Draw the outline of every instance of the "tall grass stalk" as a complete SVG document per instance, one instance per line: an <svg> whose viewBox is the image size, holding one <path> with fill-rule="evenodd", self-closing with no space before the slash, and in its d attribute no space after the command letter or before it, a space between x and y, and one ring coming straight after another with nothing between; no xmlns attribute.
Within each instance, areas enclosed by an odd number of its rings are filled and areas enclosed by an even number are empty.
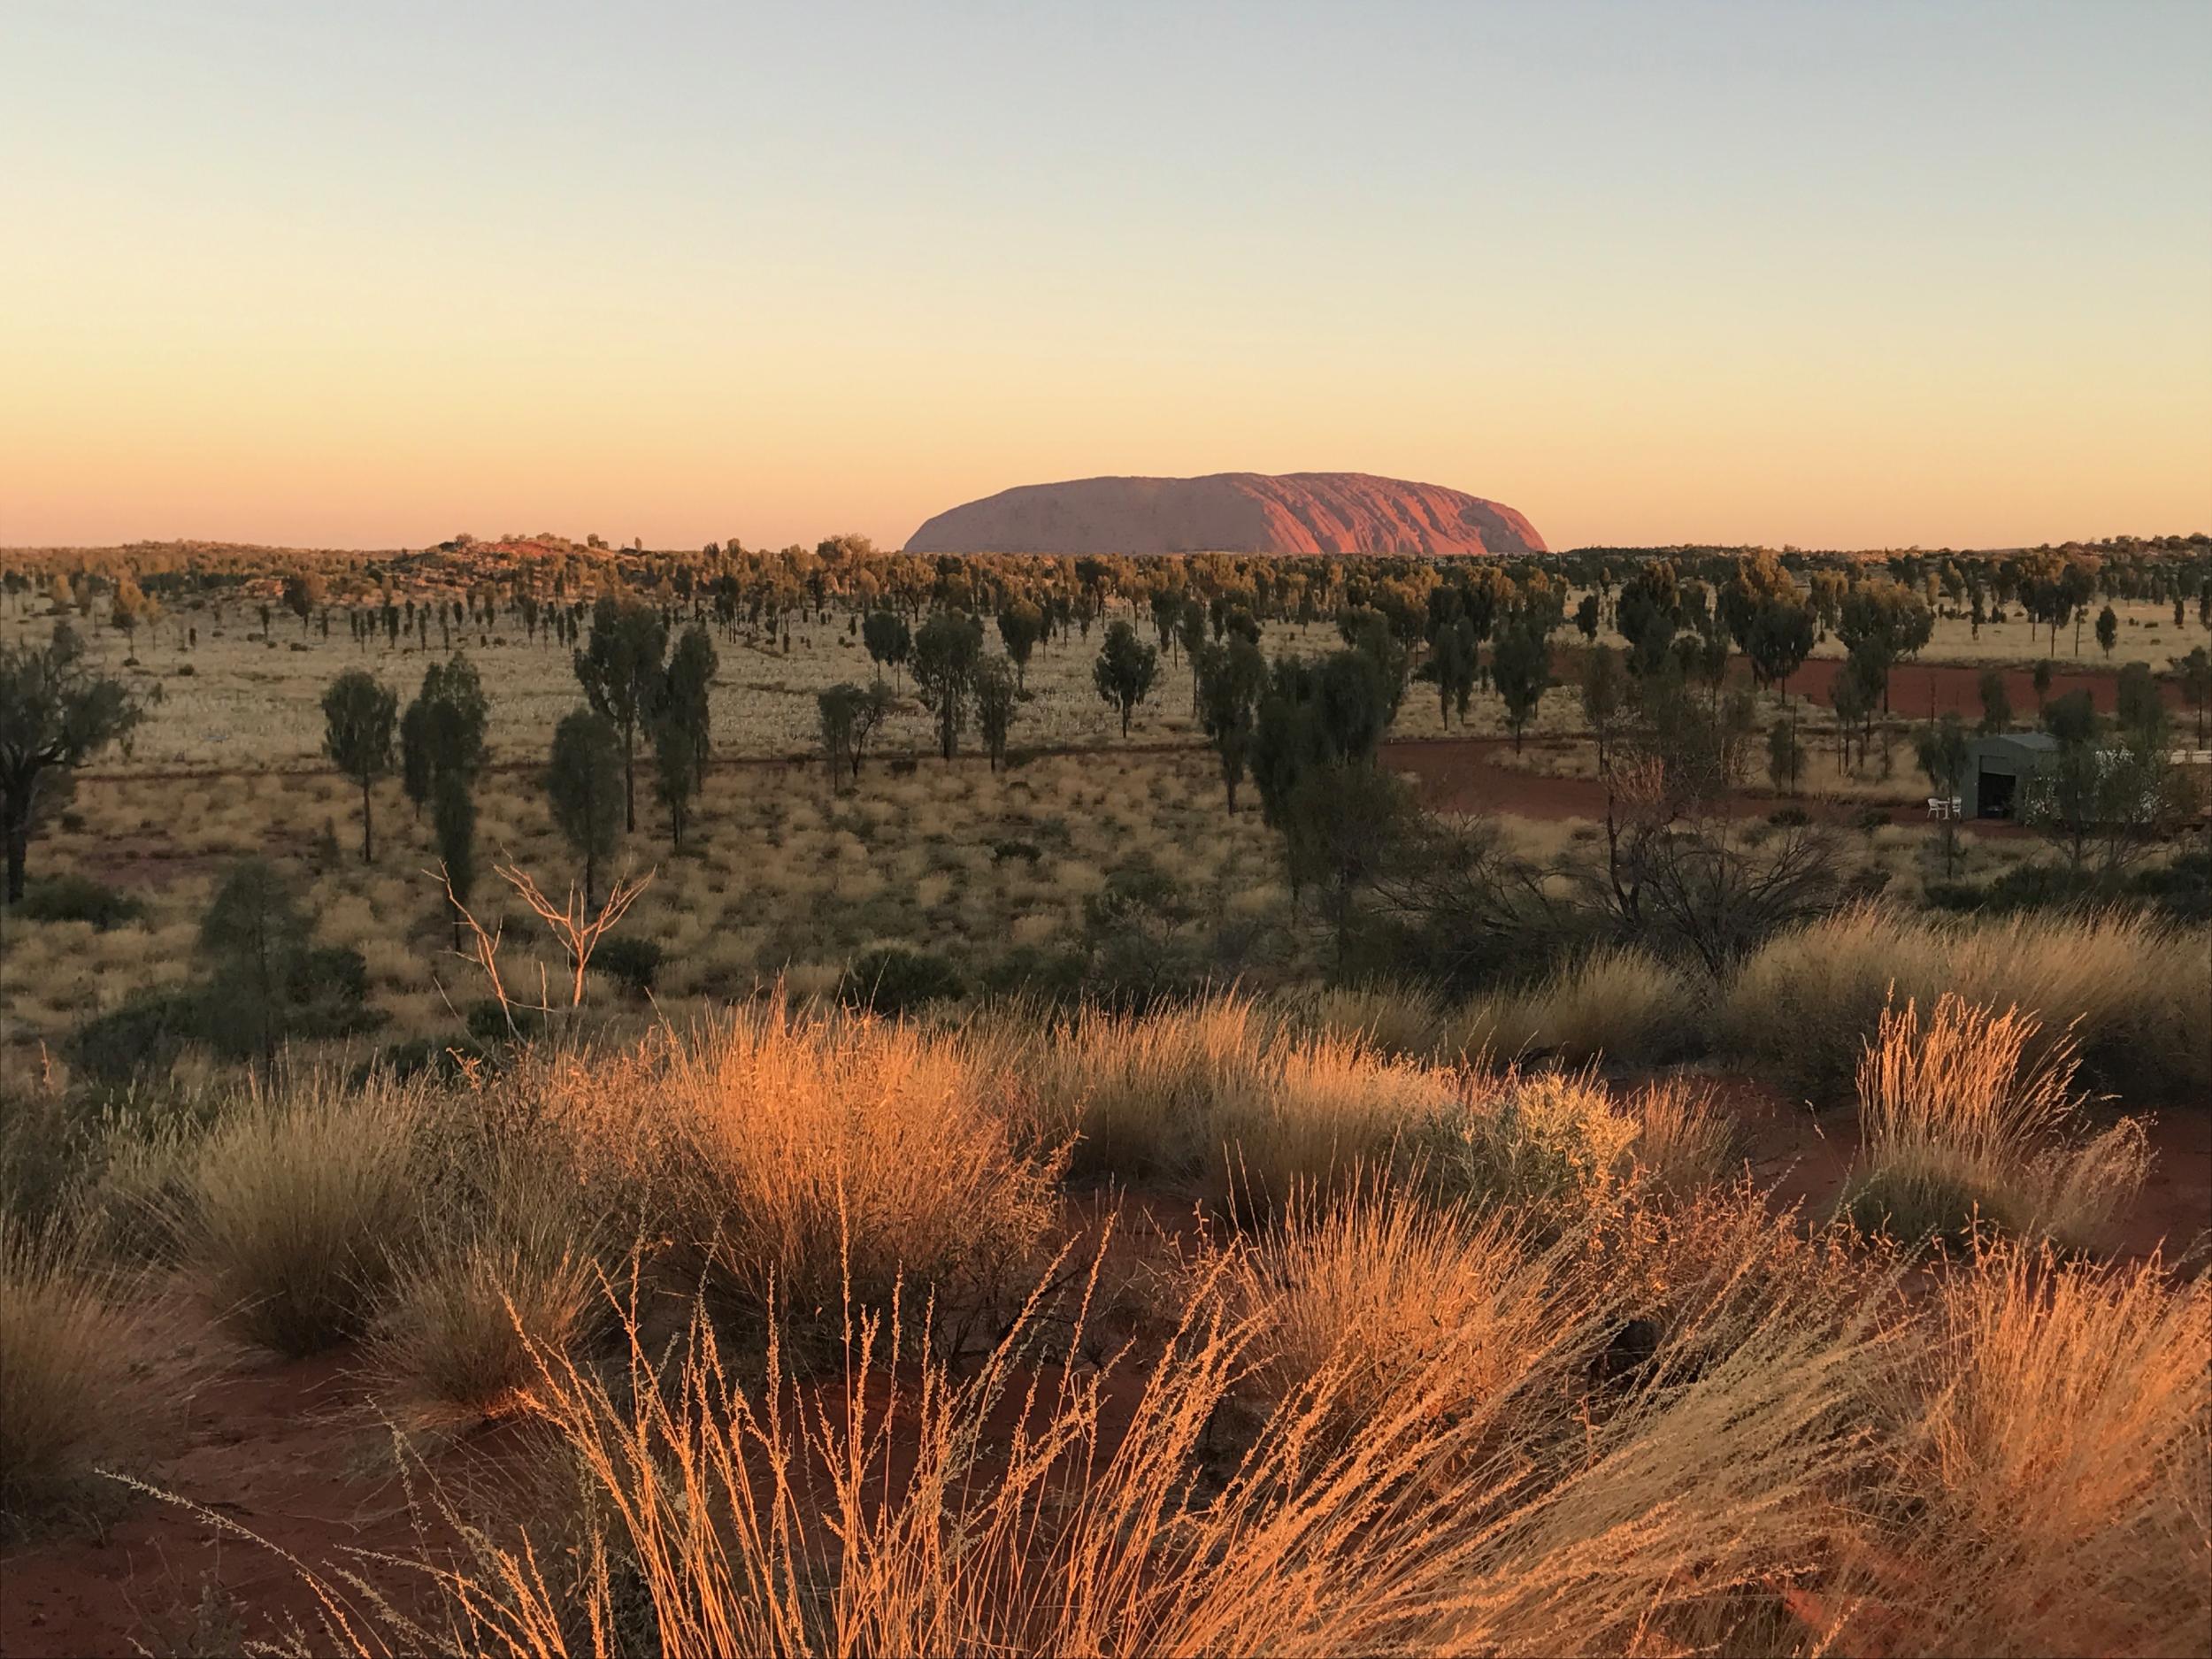
<svg viewBox="0 0 2212 1659"><path fill-rule="evenodd" d="M1993 1013L1947 995L1939 999L1924 1025L1912 1003L1885 1011L1861 1064L1858 1080L1864 1171L1844 1201L1855 1219L1911 1237L1957 1232L1978 1214L2008 1230L2080 1244L2091 1242L2147 1176L2149 1158L2141 1127L2126 1120L2092 1140L2080 1128L2082 1102L2072 1089L2074 1062L2070 1044L2039 1042L2039 1023L2016 1009Z"/></svg>

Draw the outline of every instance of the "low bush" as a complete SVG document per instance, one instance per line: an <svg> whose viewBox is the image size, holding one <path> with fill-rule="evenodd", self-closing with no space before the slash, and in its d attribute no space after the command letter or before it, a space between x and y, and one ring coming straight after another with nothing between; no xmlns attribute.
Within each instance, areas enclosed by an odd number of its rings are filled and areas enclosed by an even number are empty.
<svg viewBox="0 0 2212 1659"><path fill-rule="evenodd" d="M664 956L660 943L649 939L618 934L602 941L591 955L589 966L616 980L630 994L642 998L652 991Z"/></svg>
<svg viewBox="0 0 2212 1659"><path fill-rule="evenodd" d="M2039 864L2013 867L1984 884L1956 882L1930 884L1925 895L1931 907L1955 913L1977 913L1993 917L2039 911L2083 911L2137 906L2167 921L2184 926L2212 921L2212 856L2191 852L2136 871L2119 882L2058 864Z"/></svg>
<svg viewBox="0 0 2212 1659"><path fill-rule="evenodd" d="M71 1064L103 1084L127 1084L133 1077L157 1075L170 1069L188 1044L201 1034L204 1020L200 996L189 992L143 992L79 1025L63 1043L63 1053Z"/></svg>
<svg viewBox="0 0 2212 1659"><path fill-rule="evenodd" d="M2138 871L2130 881L2132 892L2156 905L2169 919L2182 925L2201 925L2212 921L2212 853L2190 852L2177 856L2168 863Z"/></svg>
<svg viewBox="0 0 2212 1659"><path fill-rule="evenodd" d="M19 918L27 921L88 923L102 933L143 918L146 910L142 901L80 874L47 877L29 884L15 912Z"/></svg>
<svg viewBox="0 0 2212 1659"><path fill-rule="evenodd" d="M528 1003L511 1002L503 1004L496 998L482 998L468 1003L464 1014L464 1025L471 1038L488 1050L518 1041L527 1043L542 1036L548 1028L549 1016L544 1010Z"/></svg>
<svg viewBox="0 0 2212 1659"><path fill-rule="evenodd" d="M388 1044L354 1070L349 1079L351 1087L363 1087L380 1071L396 1082L427 1077L448 1083L469 1075L472 1066L483 1072L496 1065L497 1051L472 1037L450 1040L419 1038Z"/></svg>
<svg viewBox="0 0 2212 1659"><path fill-rule="evenodd" d="M1508 1203L1549 1217L1587 1213L1630 1174L1637 1120L1588 1078L1540 1071L1509 1074L1485 1092L1465 1097L1424 1125L1419 1153L1429 1179L1447 1191L1486 1208Z"/></svg>
<svg viewBox="0 0 2212 1659"><path fill-rule="evenodd" d="M956 1000L967 993L965 978L948 958L935 953L899 946L889 946L865 952L849 966L836 993L841 1003L887 1016L912 1013L938 1002Z"/></svg>

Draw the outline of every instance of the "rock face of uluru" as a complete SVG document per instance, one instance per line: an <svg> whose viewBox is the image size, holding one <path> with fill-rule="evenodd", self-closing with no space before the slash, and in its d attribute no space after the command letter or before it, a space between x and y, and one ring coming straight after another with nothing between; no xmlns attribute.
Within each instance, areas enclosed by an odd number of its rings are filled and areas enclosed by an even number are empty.
<svg viewBox="0 0 2212 1659"><path fill-rule="evenodd" d="M926 553L1021 552L1058 554L1248 552L1291 554L1516 554L1547 551L1544 541L1523 514L1500 503L1443 487L1349 472L1315 472L1271 475L1237 472L1189 478L1104 477L1012 488L933 516L906 541L906 551Z"/></svg>

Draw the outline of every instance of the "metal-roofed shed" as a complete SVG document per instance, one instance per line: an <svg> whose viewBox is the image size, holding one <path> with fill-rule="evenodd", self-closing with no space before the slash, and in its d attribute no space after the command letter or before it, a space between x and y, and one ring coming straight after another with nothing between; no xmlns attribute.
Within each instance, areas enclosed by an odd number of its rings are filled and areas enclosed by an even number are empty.
<svg viewBox="0 0 2212 1659"><path fill-rule="evenodd" d="M2057 739L2043 732L2014 732L1977 737L1969 743L1967 764L1961 789L1961 815L1967 819L2010 819L2016 816L2016 800L2020 781L2055 762L2061 749Z"/></svg>

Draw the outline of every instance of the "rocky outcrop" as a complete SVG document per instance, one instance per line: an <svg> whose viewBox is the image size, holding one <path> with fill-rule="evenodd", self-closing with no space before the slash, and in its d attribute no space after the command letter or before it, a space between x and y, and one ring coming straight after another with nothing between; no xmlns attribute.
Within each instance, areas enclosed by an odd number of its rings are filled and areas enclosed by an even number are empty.
<svg viewBox="0 0 2212 1659"><path fill-rule="evenodd" d="M1224 473L1187 479L1106 477L1016 488L940 513L925 522L905 543L908 552L1172 553L1207 551L1297 554L1511 554L1545 551L1545 542L1525 516L1509 506L1443 487L1349 472Z"/></svg>

